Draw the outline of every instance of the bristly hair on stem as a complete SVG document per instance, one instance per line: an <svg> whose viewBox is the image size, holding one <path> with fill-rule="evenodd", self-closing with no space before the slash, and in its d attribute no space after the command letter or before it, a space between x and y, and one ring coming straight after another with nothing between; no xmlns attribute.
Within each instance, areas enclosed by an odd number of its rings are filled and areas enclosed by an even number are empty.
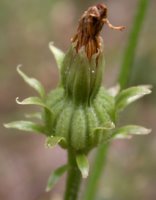
<svg viewBox="0 0 156 200"><path fill-rule="evenodd" d="M115 30L122 30L126 28L123 26L113 26L109 21L107 17L107 12L108 10L105 4L97 4L97 5L90 7L84 12L79 21L77 32L72 39L72 43L76 43L76 48L77 52L82 46L85 46L85 50L88 58L90 59L91 58L93 54L97 53L100 49L101 45L101 42L100 33L104 24L106 24L111 28Z"/></svg>

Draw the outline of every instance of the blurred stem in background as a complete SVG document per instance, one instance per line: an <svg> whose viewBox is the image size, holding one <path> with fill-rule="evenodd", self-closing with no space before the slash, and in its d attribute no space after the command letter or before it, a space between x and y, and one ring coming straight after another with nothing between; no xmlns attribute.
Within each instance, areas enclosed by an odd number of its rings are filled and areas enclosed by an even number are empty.
<svg viewBox="0 0 156 200"><path fill-rule="evenodd" d="M136 49L139 40L139 36L143 23L144 19L148 5L149 1L147 0L139 0L138 8L138 12L136 14L133 24L132 30L130 34L128 42L124 55L122 63L121 68L118 79L118 81L120 84L121 88L124 88L128 86L131 76L133 68L133 62L135 57Z"/></svg>
<svg viewBox="0 0 156 200"><path fill-rule="evenodd" d="M138 5L137 12L133 22L132 28L125 51L121 67L118 79L118 81L121 87L121 89L127 87L129 82L130 81L133 67L133 63L136 51L136 48L139 40L139 36L143 23L144 19L147 9L149 1L150 0L139 0ZM84 200L94 200L96 196L98 189L99 180L103 173L104 168L106 164L106 162L108 151L110 144L109 142L108 144L100 145L97 150L97 152L92 168L94 170L91 170L92 172L89 177L87 186L84 197Z"/></svg>

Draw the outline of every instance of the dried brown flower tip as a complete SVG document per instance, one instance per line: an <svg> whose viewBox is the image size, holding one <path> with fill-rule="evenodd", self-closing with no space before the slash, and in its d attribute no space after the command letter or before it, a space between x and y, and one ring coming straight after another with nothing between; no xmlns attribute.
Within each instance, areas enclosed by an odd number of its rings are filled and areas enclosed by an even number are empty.
<svg viewBox="0 0 156 200"><path fill-rule="evenodd" d="M126 27L122 26L118 26L118 27L112 25L107 18L107 7L103 4L98 4L95 6L89 7L87 11L84 12L79 21L79 26L78 24L77 32L73 38L72 37L72 42L75 43L76 43L76 48L77 52L83 45L85 48L85 49L87 56L89 59L91 58L93 54L97 53L100 49L101 45L100 30L101 31L104 24L106 24L111 28L117 30L122 30Z"/></svg>

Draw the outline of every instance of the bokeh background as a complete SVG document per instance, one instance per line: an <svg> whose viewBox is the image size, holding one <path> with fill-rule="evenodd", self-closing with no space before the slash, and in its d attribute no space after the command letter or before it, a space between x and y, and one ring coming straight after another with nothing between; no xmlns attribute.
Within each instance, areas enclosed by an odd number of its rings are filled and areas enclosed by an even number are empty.
<svg viewBox="0 0 156 200"><path fill-rule="evenodd" d="M88 6L98 3L100 1L86 0L56 0L16 0L12 1L8 0L0 0L0 200L60 200L64 190L65 176L50 193L46 193L45 190L47 179L52 170L66 162L66 154L61 148L49 149L45 148L45 138L41 135L30 134L13 130L8 130L3 127L3 123L21 119L24 112L30 112L36 108L28 106L20 106L15 103L15 99L18 95L21 99L35 94L32 89L27 86L17 74L16 67L19 63L23 65L23 69L27 74L35 77L43 83L48 92L57 85L58 77L58 73L55 61L48 48L48 43L53 40L55 45L66 51L70 43L70 39L74 33L76 29L78 19L82 13ZM129 140L114 141L110 149L106 169L101 179L97 199L102 200L136 200L140 199L145 200L156 200L156 137L155 133L156 127L156 106L155 102L156 98L155 88L156 84L156 27L155 22L156 14L155 10L156 6L156 0L150 0L147 13L140 36L139 44L137 50L135 58L133 74L131 80L131 85L144 84L153 84L153 93L129 107L122 115L121 120L124 124L129 123L140 124L153 129L152 133L147 136L136 136ZM126 30L122 32L113 31L105 27L102 33L105 43L106 71L104 77L104 84L108 87L114 85L116 81L123 56L124 51L133 22L137 6L137 0L105 0L104 2L108 6L109 12L109 18L112 23L116 25L126 25ZM90 162L94 161L92 160L95 150L90 157Z"/></svg>

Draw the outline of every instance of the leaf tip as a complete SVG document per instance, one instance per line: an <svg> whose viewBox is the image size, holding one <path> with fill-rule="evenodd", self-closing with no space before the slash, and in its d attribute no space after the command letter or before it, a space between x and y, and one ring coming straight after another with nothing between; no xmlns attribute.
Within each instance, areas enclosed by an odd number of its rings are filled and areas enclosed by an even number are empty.
<svg viewBox="0 0 156 200"><path fill-rule="evenodd" d="M88 177L89 171L87 170L83 170L82 177L82 178L86 179Z"/></svg>
<svg viewBox="0 0 156 200"><path fill-rule="evenodd" d="M19 102L19 97L16 97L15 100L17 104L21 104L20 100Z"/></svg>
<svg viewBox="0 0 156 200"><path fill-rule="evenodd" d="M19 75L23 74L22 73L21 69L22 65L23 64L18 64L20 65L17 65L16 69Z"/></svg>
<svg viewBox="0 0 156 200"><path fill-rule="evenodd" d="M83 177L84 179L88 177L89 171L89 163L87 158L86 155L82 154L78 154L80 155L77 155L76 159L77 165L82 175L82 179Z"/></svg>
<svg viewBox="0 0 156 200"><path fill-rule="evenodd" d="M4 123L3 126L6 128L10 128L8 123Z"/></svg>
<svg viewBox="0 0 156 200"><path fill-rule="evenodd" d="M22 66L22 64L18 64L17 67L17 71L19 71Z"/></svg>
<svg viewBox="0 0 156 200"><path fill-rule="evenodd" d="M150 129L144 128L141 132L142 135L149 135L147 134L151 133L152 129Z"/></svg>

